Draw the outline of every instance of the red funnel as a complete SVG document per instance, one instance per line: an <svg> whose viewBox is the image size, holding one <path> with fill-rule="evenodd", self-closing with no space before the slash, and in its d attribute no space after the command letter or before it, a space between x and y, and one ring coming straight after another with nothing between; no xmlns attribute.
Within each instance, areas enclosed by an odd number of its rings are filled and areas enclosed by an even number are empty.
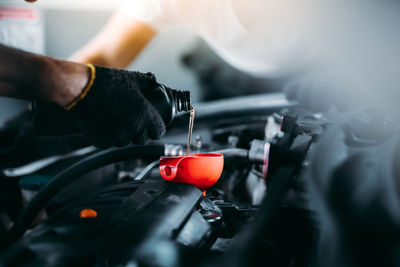
<svg viewBox="0 0 400 267"><path fill-rule="evenodd" d="M212 153L207 153L203 154L196 154L187 156L171 157L161 157L159 165L161 175L165 180L177 183L182 183L191 184L203 190L215 184L218 180L222 172L224 163L223 155Z"/></svg>

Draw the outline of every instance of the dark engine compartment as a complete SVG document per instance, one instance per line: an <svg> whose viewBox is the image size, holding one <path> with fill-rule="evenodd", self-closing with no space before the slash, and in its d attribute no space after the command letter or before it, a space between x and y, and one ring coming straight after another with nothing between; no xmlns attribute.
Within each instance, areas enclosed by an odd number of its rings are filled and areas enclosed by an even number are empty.
<svg viewBox="0 0 400 267"><path fill-rule="evenodd" d="M305 109L278 93L201 103L196 108L197 114L192 152L216 152L224 154L225 160L222 177L204 196L200 190L190 185L168 183L161 178L157 166L161 155L179 155L183 153L188 118L184 116L177 119L160 141L143 146L131 146L100 151L86 146L84 141L75 142L77 137L65 137L63 141L48 139L30 140L35 143L48 142L65 156L55 159L33 163L27 154L28 165L3 168L4 190L11 195L6 201L22 203L20 187L25 197L28 191L35 194L23 211L22 204L11 212L3 210L14 223L12 229L3 235L0 262L5 266L215 266L395 266L400 263L396 254L400 244L397 234L399 228L398 189L396 178L399 172L397 165L399 154L398 126L391 115L369 107L343 113L334 110L321 113ZM12 159L11 152L4 158ZM42 218L39 223L37 217L40 213Z"/></svg>

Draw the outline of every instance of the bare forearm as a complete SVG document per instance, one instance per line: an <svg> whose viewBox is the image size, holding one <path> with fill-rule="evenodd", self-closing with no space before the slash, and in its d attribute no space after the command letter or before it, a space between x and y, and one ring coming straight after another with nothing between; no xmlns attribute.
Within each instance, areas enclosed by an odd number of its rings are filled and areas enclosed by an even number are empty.
<svg viewBox="0 0 400 267"><path fill-rule="evenodd" d="M156 34L155 30L149 26L120 12L116 12L110 19L106 26L102 30L99 34L84 47L72 56L70 60L83 63L91 63L108 67L125 68L134 60L153 38Z"/></svg>
<svg viewBox="0 0 400 267"><path fill-rule="evenodd" d="M29 53L23 51L0 45L0 96L10 97L34 100L38 100L55 102L61 106L65 106L77 96L78 96L87 83L89 75L89 70L85 65L64 61L54 59Z"/></svg>

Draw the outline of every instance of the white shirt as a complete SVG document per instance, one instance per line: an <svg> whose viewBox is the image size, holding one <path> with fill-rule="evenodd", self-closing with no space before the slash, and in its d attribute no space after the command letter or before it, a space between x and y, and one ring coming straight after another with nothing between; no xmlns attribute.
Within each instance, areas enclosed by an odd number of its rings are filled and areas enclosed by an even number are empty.
<svg viewBox="0 0 400 267"><path fill-rule="evenodd" d="M271 77L286 73L292 70L310 71L312 78L315 71L320 71L327 67L328 71L336 74L333 82L347 80L346 85L339 85L341 91L358 90L358 96L374 99L385 99L384 103L392 101L398 106L398 100L400 69L399 36L400 18L398 14L400 4L391 0L263 0L124 0L123 11L151 25L159 30L172 23L178 23L186 26L203 38L227 61L236 67L252 73ZM318 85L321 89L331 91L327 86L332 80L322 78Z"/></svg>
<svg viewBox="0 0 400 267"><path fill-rule="evenodd" d="M310 10L306 0L296 1L284 0L146 0L123 0L122 11L142 21L159 30L170 24L182 24L206 40L217 53L229 63L238 68L251 73L266 76L273 76L278 75L284 70L286 71L300 63L306 61L315 56L315 48L310 49L309 27L307 27L307 14Z"/></svg>

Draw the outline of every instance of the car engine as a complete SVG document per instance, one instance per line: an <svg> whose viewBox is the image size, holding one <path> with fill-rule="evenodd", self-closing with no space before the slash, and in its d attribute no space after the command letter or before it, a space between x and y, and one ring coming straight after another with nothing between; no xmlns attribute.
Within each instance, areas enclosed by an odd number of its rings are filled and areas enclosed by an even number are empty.
<svg viewBox="0 0 400 267"><path fill-rule="evenodd" d="M224 170L217 184L203 192L192 185L167 182L161 178L158 166L160 156L177 156L185 154L188 114L177 118L169 128L167 135L158 141L144 145L98 150L86 142L82 136L49 137L33 136L30 124L24 128L28 134L1 152L1 207L2 221L0 266L253 266L378 266L399 266L399 241L397 234L399 228L398 189L396 178L399 174L398 159L400 155L398 127L391 115L369 107L346 112L332 110L317 112L305 108L280 93L270 93L201 103L197 104L191 153L219 153L224 155Z"/></svg>

